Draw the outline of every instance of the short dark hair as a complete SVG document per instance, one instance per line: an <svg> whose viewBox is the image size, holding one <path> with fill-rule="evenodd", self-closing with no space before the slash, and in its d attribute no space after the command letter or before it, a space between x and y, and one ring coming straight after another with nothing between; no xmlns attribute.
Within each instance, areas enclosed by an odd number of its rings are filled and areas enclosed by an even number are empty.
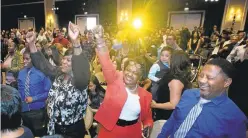
<svg viewBox="0 0 248 138"><path fill-rule="evenodd" d="M208 65L214 65L219 67L220 69L221 67L222 72L228 77L233 79L235 76L236 70L232 64L228 61L225 59L218 57L220 58L215 58L211 60L210 60L205 64Z"/></svg>
<svg viewBox="0 0 248 138"><path fill-rule="evenodd" d="M26 54L30 54L30 50L29 47L26 47L24 52L23 55Z"/></svg>
<svg viewBox="0 0 248 138"><path fill-rule="evenodd" d="M174 49L173 48L169 46L166 46L162 48L161 53L164 51L168 51L172 54Z"/></svg>
<svg viewBox="0 0 248 138"><path fill-rule="evenodd" d="M66 51L64 55L64 56L68 56L73 55L73 49L71 48L67 50Z"/></svg>
<svg viewBox="0 0 248 138"><path fill-rule="evenodd" d="M1 129L2 133L4 131L13 131L18 129L21 125L21 100L19 92L14 88L7 85L1 85L1 120L2 120L1 124L2 124Z"/></svg>
<svg viewBox="0 0 248 138"><path fill-rule="evenodd" d="M167 37L172 36L175 41L176 39L176 35L173 33L171 33L167 35Z"/></svg>
<svg viewBox="0 0 248 138"><path fill-rule="evenodd" d="M144 77L143 72L144 74L144 67L142 66L144 66L142 62L142 59L138 58L128 58L128 59L124 64L124 70L125 70L127 66L128 66L130 62L135 62L133 63L138 64L142 67L140 69L141 75L140 73L141 77Z"/></svg>

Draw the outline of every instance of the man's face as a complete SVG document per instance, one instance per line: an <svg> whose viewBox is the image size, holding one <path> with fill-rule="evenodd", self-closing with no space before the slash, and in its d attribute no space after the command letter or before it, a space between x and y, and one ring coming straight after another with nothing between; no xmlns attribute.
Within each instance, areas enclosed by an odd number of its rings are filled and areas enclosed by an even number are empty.
<svg viewBox="0 0 248 138"><path fill-rule="evenodd" d="M236 44L238 41L239 40L238 37L234 36L231 38L231 43L234 44Z"/></svg>
<svg viewBox="0 0 248 138"><path fill-rule="evenodd" d="M13 53L15 50L15 46L14 42L9 42L8 47L8 52Z"/></svg>
<svg viewBox="0 0 248 138"><path fill-rule="evenodd" d="M217 30L217 26L214 26L213 29L215 32Z"/></svg>
<svg viewBox="0 0 248 138"><path fill-rule="evenodd" d="M213 65L208 65L208 64L204 66L198 77L198 82L200 90L201 97L202 97L206 99L210 99L220 95L223 91L224 93L226 89L231 83L231 79L226 76L225 76L220 67Z"/></svg>
<svg viewBox="0 0 248 138"><path fill-rule="evenodd" d="M23 56L24 67L30 67L32 65L31 61L30 54L25 53Z"/></svg>
<svg viewBox="0 0 248 138"><path fill-rule="evenodd" d="M133 85L137 84L138 80L140 79L141 73L141 68L140 64L136 64L136 63L133 64L129 63L129 65L125 68L124 75L124 83L127 85Z"/></svg>
<svg viewBox="0 0 248 138"><path fill-rule="evenodd" d="M90 31L89 33L88 31L87 36L88 41L89 41L93 40L93 35Z"/></svg>
<svg viewBox="0 0 248 138"><path fill-rule="evenodd" d="M15 35L12 31L10 38L11 36L11 39L14 39L15 37Z"/></svg>
<svg viewBox="0 0 248 138"><path fill-rule="evenodd" d="M244 38L245 37L245 33L244 32L240 32L238 35L238 40L240 40Z"/></svg>
<svg viewBox="0 0 248 138"><path fill-rule="evenodd" d="M173 36L168 36L166 39L166 41L167 45L171 46L175 44L175 40L174 40Z"/></svg>
<svg viewBox="0 0 248 138"><path fill-rule="evenodd" d="M63 37L62 33L60 31L58 34L58 39L62 39Z"/></svg>

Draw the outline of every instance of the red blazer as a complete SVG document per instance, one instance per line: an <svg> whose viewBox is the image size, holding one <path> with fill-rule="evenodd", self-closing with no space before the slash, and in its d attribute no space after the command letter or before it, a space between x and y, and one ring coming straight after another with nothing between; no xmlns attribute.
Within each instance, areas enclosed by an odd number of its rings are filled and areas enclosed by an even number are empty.
<svg viewBox="0 0 248 138"><path fill-rule="evenodd" d="M127 93L125 89L125 85L123 81L123 74L115 69L110 59L108 51L107 53L101 54L97 52L96 52L99 58L104 76L107 83L107 87L104 100L94 118L104 127L108 130L111 131L114 127L116 124L117 120L118 120L123 107L127 99ZM145 126L152 126L153 125L152 114L150 106L152 99L152 98L151 94L144 89L140 87L138 87L138 94L140 98L141 113L139 118L141 123Z"/></svg>

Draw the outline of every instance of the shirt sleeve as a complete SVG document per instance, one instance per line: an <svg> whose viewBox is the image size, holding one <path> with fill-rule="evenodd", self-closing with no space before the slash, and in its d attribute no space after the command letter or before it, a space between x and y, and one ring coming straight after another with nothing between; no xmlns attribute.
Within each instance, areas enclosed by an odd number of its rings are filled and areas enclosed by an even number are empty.
<svg viewBox="0 0 248 138"><path fill-rule="evenodd" d="M51 86L51 82L49 78L47 77L45 77L43 81L43 86L42 86L44 89L43 93L37 95L32 97L33 101L34 102L39 101L43 101L47 99L49 90L50 90Z"/></svg>
<svg viewBox="0 0 248 138"><path fill-rule="evenodd" d="M156 63L155 65L154 63L150 69L148 76L149 80L150 78L151 80L156 82L160 80L160 78L158 78L155 76L158 71L160 71L160 68L158 64Z"/></svg>
<svg viewBox="0 0 248 138"><path fill-rule="evenodd" d="M236 120L232 121L236 123L234 123L229 125L229 129L230 128L228 132L229 132L229 134L228 138L246 138L246 133L247 127L246 129L247 120L245 119L240 120L242 119L238 120Z"/></svg>
<svg viewBox="0 0 248 138"><path fill-rule="evenodd" d="M161 133L159 134L157 138L165 138L169 137L172 133L174 126L175 123L176 125L175 114L175 109L172 114L168 120L167 120L162 128Z"/></svg>
<svg viewBox="0 0 248 138"><path fill-rule="evenodd" d="M39 52L31 53L30 55L32 60L32 64L35 65L33 66L42 72L46 75L50 77L53 81L54 79L57 74L59 70L59 68L57 67L52 66L42 53L38 51Z"/></svg>
<svg viewBox="0 0 248 138"><path fill-rule="evenodd" d="M229 62L233 62L232 61L235 57L236 55L237 57L237 47L235 47L227 57L226 60L228 60Z"/></svg>

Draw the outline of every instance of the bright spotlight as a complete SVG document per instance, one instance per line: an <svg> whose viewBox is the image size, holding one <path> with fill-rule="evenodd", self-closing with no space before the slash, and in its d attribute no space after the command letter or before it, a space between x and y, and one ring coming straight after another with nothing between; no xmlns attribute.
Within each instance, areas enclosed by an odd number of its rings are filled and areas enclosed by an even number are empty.
<svg viewBox="0 0 248 138"><path fill-rule="evenodd" d="M184 11L189 11L189 9L190 8L186 7L185 6Z"/></svg>
<svg viewBox="0 0 248 138"><path fill-rule="evenodd" d="M135 29L140 29L142 25L142 24L141 20L137 18L137 20L136 18L133 22L133 25Z"/></svg>

